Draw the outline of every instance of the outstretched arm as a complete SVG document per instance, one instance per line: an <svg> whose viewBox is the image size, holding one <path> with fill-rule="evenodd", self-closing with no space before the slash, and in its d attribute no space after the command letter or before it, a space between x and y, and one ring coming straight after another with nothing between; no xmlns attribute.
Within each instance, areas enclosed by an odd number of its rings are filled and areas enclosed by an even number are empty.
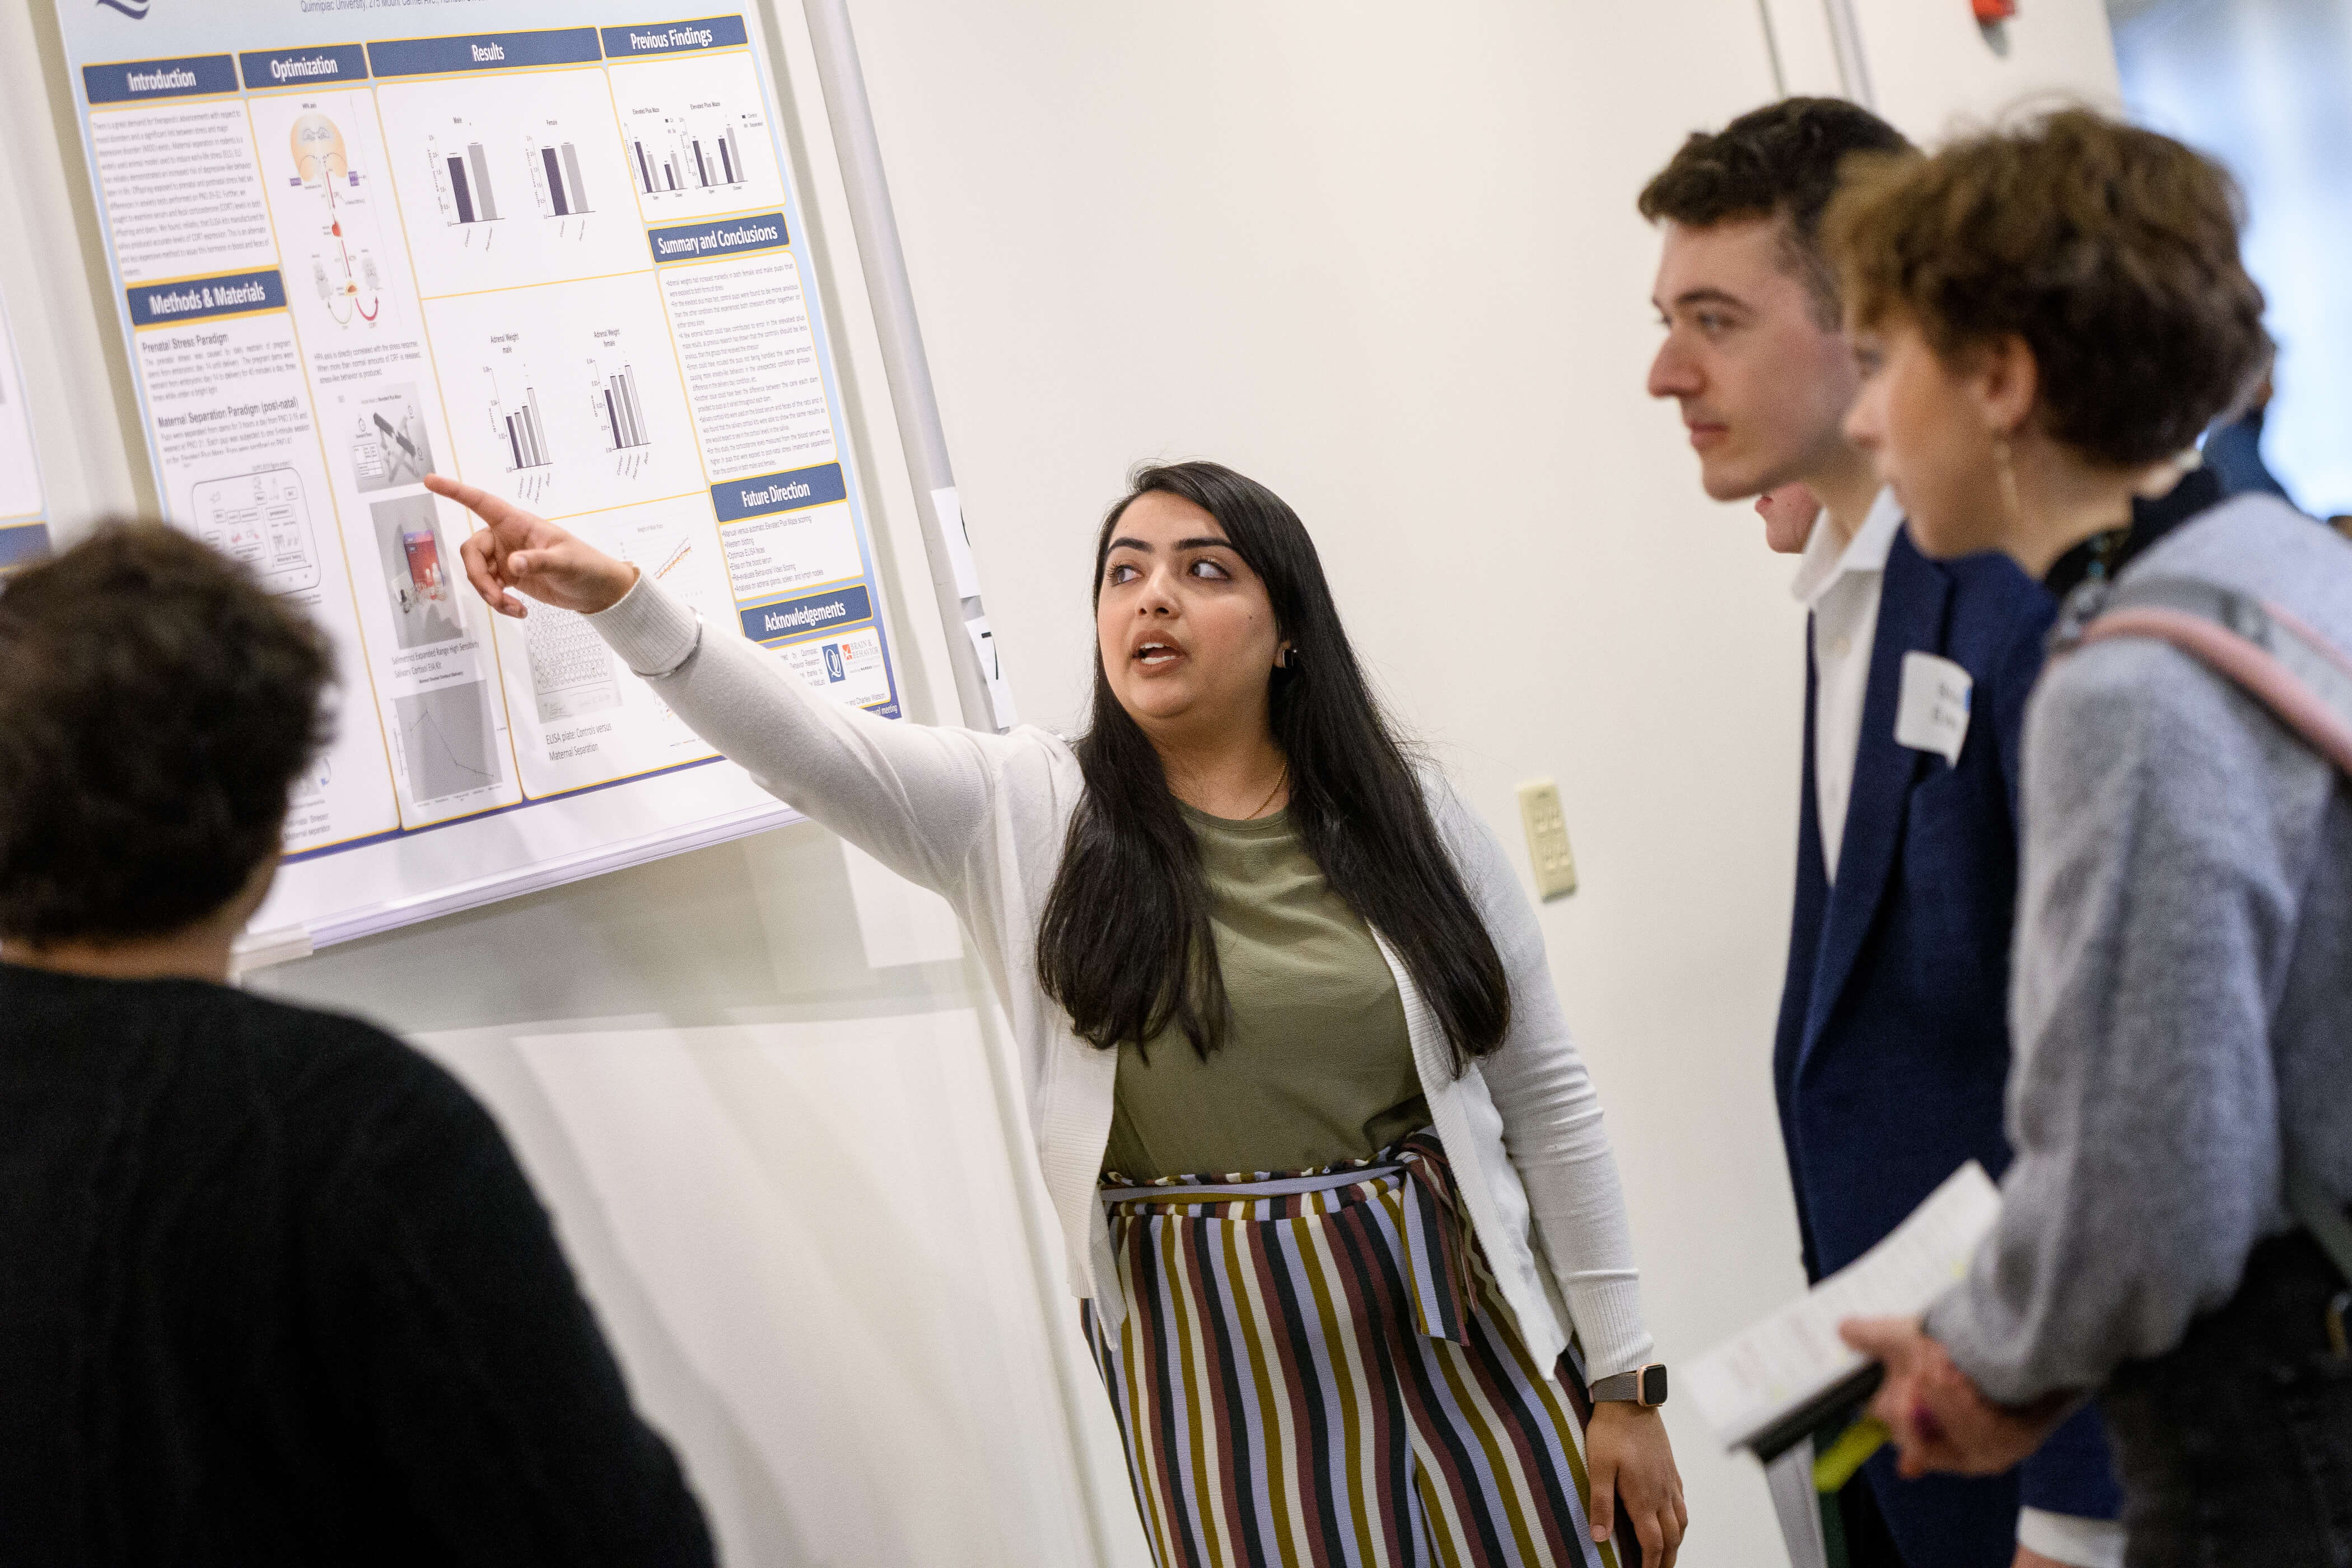
<svg viewBox="0 0 2352 1568"><path fill-rule="evenodd" d="M734 635L709 635L690 609L635 569L509 500L436 474L427 487L472 510L486 525L468 537L460 552L469 580L492 609L518 619L530 614L527 600L581 614L635 673L657 684L664 701L702 738L751 773L760 784L913 880L946 894L961 908L985 873L990 802L1010 754L1038 741L885 721L813 694L765 651Z"/></svg>

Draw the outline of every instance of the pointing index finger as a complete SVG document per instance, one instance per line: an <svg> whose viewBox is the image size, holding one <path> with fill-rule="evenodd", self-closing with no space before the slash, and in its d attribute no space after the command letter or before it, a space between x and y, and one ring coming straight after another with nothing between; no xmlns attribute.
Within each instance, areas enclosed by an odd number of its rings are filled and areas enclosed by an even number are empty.
<svg viewBox="0 0 2352 1568"><path fill-rule="evenodd" d="M512 514L514 508L509 501L480 488L438 473L426 475L424 481L427 489L467 508L490 525L495 526Z"/></svg>

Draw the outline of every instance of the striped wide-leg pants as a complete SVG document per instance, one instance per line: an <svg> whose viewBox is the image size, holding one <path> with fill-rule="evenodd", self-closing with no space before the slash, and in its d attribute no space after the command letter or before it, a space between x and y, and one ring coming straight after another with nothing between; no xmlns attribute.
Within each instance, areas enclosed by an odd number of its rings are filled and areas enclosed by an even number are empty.
<svg viewBox="0 0 2352 1568"><path fill-rule="evenodd" d="M1425 1131L1371 1161L1322 1172L1105 1185L1103 1195L1129 1312L1113 1338L1088 1308L1085 1327L1121 1427L1135 1496L1159 1568L1618 1568L1614 1548L1591 1542L1581 1426L1570 1386L1533 1362L1465 1219L1436 1134Z"/></svg>

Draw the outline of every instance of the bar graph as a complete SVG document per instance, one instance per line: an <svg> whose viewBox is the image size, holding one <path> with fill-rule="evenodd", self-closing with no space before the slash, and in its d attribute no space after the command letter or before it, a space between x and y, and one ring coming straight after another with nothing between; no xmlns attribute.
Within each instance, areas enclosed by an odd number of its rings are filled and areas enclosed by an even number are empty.
<svg viewBox="0 0 2352 1568"><path fill-rule="evenodd" d="M558 218L584 214L592 210L583 179L574 144L567 140L560 142L532 144L529 155L533 166L535 183L544 216Z"/></svg>
<svg viewBox="0 0 2352 1568"><path fill-rule="evenodd" d="M503 406L493 377L488 409L493 430L500 441L508 471L519 473L548 467L551 461L545 437L545 427L533 388L526 385L520 405L509 410Z"/></svg>
<svg viewBox="0 0 2352 1568"><path fill-rule="evenodd" d="M428 141L427 149L445 223L451 227L493 223L501 217L483 144L478 141L467 141L457 153L445 153L436 141Z"/></svg>
<svg viewBox="0 0 2352 1568"><path fill-rule="evenodd" d="M592 413L604 437L607 452L625 452L650 446L633 368L626 364L609 375L602 374L593 362L590 362Z"/></svg>
<svg viewBox="0 0 2352 1568"><path fill-rule="evenodd" d="M748 179L735 129L731 125L710 136L682 129L655 144L639 138L632 143L633 160L642 192L649 195L682 191L710 190L744 184Z"/></svg>
<svg viewBox="0 0 2352 1568"><path fill-rule="evenodd" d="M503 470L498 482L515 500L549 507L563 483L579 473L577 459L588 455L590 435L564 390L575 384L556 364L530 353L531 342L544 335L509 317L489 332L479 371L477 424L470 418L456 435L459 463L467 469Z"/></svg>

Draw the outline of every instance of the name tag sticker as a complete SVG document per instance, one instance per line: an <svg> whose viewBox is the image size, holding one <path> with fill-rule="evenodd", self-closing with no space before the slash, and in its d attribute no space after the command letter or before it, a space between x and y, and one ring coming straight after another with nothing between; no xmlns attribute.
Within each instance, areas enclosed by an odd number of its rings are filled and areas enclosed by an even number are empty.
<svg viewBox="0 0 2352 1568"><path fill-rule="evenodd" d="M1896 742L1908 748L1936 752L1956 766L1969 730L1973 679L1963 667L1949 659L1916 650L1905 653L1902 669L1902 685L1895 733Z"/></svg>

